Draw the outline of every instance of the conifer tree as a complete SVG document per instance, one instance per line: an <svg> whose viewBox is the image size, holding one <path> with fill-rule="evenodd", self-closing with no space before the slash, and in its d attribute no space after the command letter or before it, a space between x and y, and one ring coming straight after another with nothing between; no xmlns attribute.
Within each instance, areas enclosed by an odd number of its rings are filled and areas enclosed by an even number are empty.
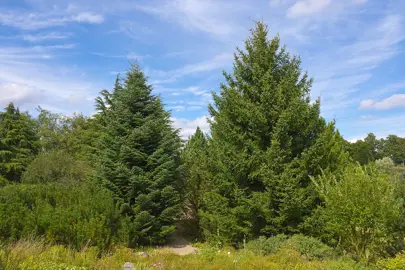
<svg viewBox="0 0 405 270"><path fill-rule="evenodd" d="M34 122L28 114L29 113L21 113L17 107L16 108L12 102L6 107L4 112L0 112L0 175L10 181L15 182L19 182L22 174L28 164L37 153L39 149L39 142L35 132L35 126Z"/></svg>
<svg viewBox="0 0 405 270"><path fill-rule="evenodd" d="M190 230L198 237L200 236L199 227L200 227L198 214L202 203L203 194L207 191L207 179L210 178L206 166L207 161L209 158L207 151L208 142L206 137L199 127L197 127L196 131L187 141L181 154L182 160L182 165L184 169L184 172L182 177L184 182L184 198L185 196L183 207L184 219L188 221L191 226Z"/></svg>
<svg viewBox="0 0 405 270"><path fill-rule="evenodd" d="M177 130L172 129L169 112L165 111L159 97L152 94L152 87L147 83L147 79L138 65L133 65L123 80L117 78L113 93L103 90L100 97L96 100L99 113L96 117L102 127L98 148L99 152L98 178L114 193L123 214L128 217L129 223L124 226L127 226L129 245L158 243L164 241L165 237L174 230L174 221L179 212L180 202L179 190L180 184L178 179L179 153L181 142Z"/></svg>
<svg viewBox="0 0 405 270"><path fill-rule="evenodd" d="M255 29L251 31L251 36L245 43L245 50L237 49L234 59L233 74L223 73L227 83L222 84L220 95L214 94L213 103L209 108L212 117L211 126L212 139L210 145L212 184L213 189L205 194L202 214L202 226L208 236L235 243L246 237L296 232L305 216L310 215L316 201L309 175L319 173L319 169L325 169L337 160L344 162L343 139L335 132L333 124L327 129L325 121L320 115L320 101L311 102L310 91L312 80L307 74L301 71L299 58L291 55L280 44L279 36L269 40L267 26L258 21ZM331 157L313 162L311 153L325 157L330 149L336 150L330 153Z"/></svg>

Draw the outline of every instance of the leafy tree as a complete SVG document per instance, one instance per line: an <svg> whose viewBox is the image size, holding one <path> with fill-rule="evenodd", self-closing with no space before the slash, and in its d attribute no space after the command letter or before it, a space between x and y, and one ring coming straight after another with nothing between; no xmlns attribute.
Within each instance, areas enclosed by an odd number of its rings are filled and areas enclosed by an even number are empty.
<svg viewBox="0 0 405 270"><path fill-rule="evenodd" d="M362 165L371 162L373 162L378 159L381 158L382 152L381 154L381 149L382 145L380 140L377 140L375 135L373 133L369 133L365 139L363 140L359 140L354 143L349 144L348 146L348 150L351 156L354 160L359 162Z"/></svg>
<svg viewBox="0 0 405 270"><path fill-rule="evenodd" d="M130 245L139 244L148 244L162 242L168 234L174 230L174 220L178 216L180 204L178 168L180 160L179 153L181 142L177 131L172 128L169 113L165 111L159 97L151 94L152 88L138 65L133 65L123 80L117 79L113 93L103 90L100 97L96 99L99 112L96 118L102 126L98 146L98 177L113 193L121 208L122 215L129 217L128 240Z"/></svg>
<svg viewBox="0 0 405 270"><path fill-rule="evenodd" d="M260 21L251 32L251 36L245 43L245 51L238 49L235 55L233 74L223 73L227 84L222 84L220 94L213 96L214 103L208 108L212 117L211 126L212 139L209 147L210 155L211 190L204 195L204 206L201 212L202 224L207 235L215 240L237 242L244 238L262 234L271 235L296 232L304 217L310 215L317 202L317 198L308 175L316 175L322 169L337 167L336 160L344 161L343 140L335 131L333 124L328 126L320 116L320 101L312 102L309 95L312 81L307 74L301 72L300 59L289 54L284 47L280 47L280 38L267 39L267 27Z"/></svg>
<svg viewBox="0 0 405 270"><path fill-rule="evenodd" d="M64 148L64 135L67 131L68 124L69 118L59 113L53 113L38 106L37 110L39 114L37 118L37 133L40 139L41 143L41 150L44 152L48 152Z"/></svg>
<svg viewBox="0 0 405 270"><path fill-rule="evenodd" d="M389 245L393 242L398 235L394 229L400 220L402 211L402 199L397 198L395 195L394 187L388 179L386 175L380 173L373 167L364 167L352 165L347 167L347 169L338 177L331 174L326 174L320 177L314 179L318 187L325 187L319 190L325 199L325 207L323 210L323 217L326 221L326 229L340 237L342 246L347 250L353 253L358 259L368 261L375 259L377 255L382 254Z"/></svg>
<svg viewBox="0 0 405 270"><path fill-rule="evenodd" d="M393 160L395 164L400 164L404 165L405 163L405 138L402 138L395 135L389 135L386 139L382 139L382 153L384 157L389 157Z"/></svg>
<svg viewBox="0 0 405 270"><path fill-rule="evenodd" d="M98 124L97 119L93 119L86 117L81 114L76 114L71 117L61 114L48 111L38 107L39 114L37 119L38 129L38 135L40 138L42 151L47 152L62 150L82 160L93 160L96 152L96 142L99 135Z"/></svg>
<svg viewBox="0 0 405 270"><path fill-rule="evenodd" d="M39 150L38 143L38 139L35 133L35 127L34 122L28 114L29 113L22 113L11 103L6 107L4 112L0 112L0 175L10 181L16 182L20 181L21 174L22 174L28 164L38 151Z"/></svg>
<svg viewBox="0 0 405 270"><path fill-rule="evenodd" d="M84 181L91 171L90 167L84 162L76 159L68 154L67 152L60 150L61 151L45 152L40 154L28 165L27 170L22 174L22 183L41 184L55 182L79 182Z"/></svg>

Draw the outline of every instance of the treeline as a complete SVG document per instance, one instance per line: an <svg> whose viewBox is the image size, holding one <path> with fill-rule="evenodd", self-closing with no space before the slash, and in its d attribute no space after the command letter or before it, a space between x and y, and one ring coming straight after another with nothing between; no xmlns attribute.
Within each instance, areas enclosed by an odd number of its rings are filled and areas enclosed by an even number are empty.
<svg viewBox="0 0 405 270"><path fill-rule="evenodd" d="M211 132L204 134L199 128L184 144L170 122L170 113L165 110L160 97L152 94L152 87L138 65L133 65L124 77L117 77L113 91L103 90L96 100L97 113L90 118L79 115L68 117L38 108L38 117L34 118L10 104L0 116L0 238L5 242L33 236L43 236L46 240L80 248L85 245L96 245L103 249L115 244L122 244L132 247L164 243L180 221L188 225L189 232L197 239L221 246L230 245L241 247L245 241L265 241L274 237L285 240L285 235L301 234L317 238L327 244L345 251L359 260L372 261L381 256L393 255L404 247L404 172L405 139L393 135L379 141L371 134L364 140L351 144L344 140L335 127L335 122L327 122L320 115L320 101L312 102L310 98L312 79L301 70L299 57L291 55L280 44L279 38L267 39L267 27L262 23L258 23L246 41L244 50L236 49L233 73L224 73L225 81L220 87L220 94L213 94L213 102L209 107Z"/></svg>
<svg viewBox="0 0 405 270"><path fill-rule="evenodd" d="M373 133L369 133L363 140L359 140L354 143L348 143L348 150L355 161L357 161L362 165L387 157L391 158L393 162L397 165L405 165L405 139L395 135L390 135L385 138L377 139Z"/></svg>

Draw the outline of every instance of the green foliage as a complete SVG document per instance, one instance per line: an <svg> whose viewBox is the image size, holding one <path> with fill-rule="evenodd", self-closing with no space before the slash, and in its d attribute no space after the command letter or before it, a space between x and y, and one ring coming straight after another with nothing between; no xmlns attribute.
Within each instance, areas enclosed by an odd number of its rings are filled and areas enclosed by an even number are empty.
<svg viewBox="0 0 405 270"><path fill-rule="evenodd" d="M395 164L405 164L405 138L402 138L395 135L390 135L385 138L377 140L373 133L369 133L367 137L363 140L359 140L354 143L348 144L347 147L353 159L363 165L368 163L373 162L384 157L388 157L392 159Z"/></svg>
<svg viewBox="0 0 405 270"><path fill-rule="evenodd" d="M394 258L390 258L382 259L378 260L376 266L377 264L378 269L387 270L404 270L405 268L405 253L401 252L403 253L397 254Z"/></svg>
<svg viewBox="0 0 405 270"><path fill-rule="evenodd" d="M397 198L394 193L393 186L388 180L386 176L380 173L374 167L361 168L363 167L353 165L348 167L334 183L330 182L331 175L325 175L314 180L319 183L326 182L333 183L323 190L319 191L323 193L325 200L325 206L323 213L327 228L331 232L336 234L341 240L341 244L347 251L351 252L359 259L368 261L373 260L380 254L393 242L396 235L394 228L399 221L402 213L402 200Z"/></svg>
<svg viewBox="0 0 405 270"><path fill-rule="evenodd" d="M179 191L181 187L178 170L180 159L179 151L181 144L178 132L172 128L169 113L165 111L159 97L151 94L152 89L142 71L137 65L133 65L124 79L117 78L114 91L110 93L104 89L101 93L102 97L97 98L97 106L99 113L96 117L101 126L100 135L97 147L97 179L110 189L113 193L120 206L123 216L129 216L131 220L129 242L135 244L144 244L161 243L169 233L174 230L174 220L179 215L180 203L180 196Z"/></svg>
<svg viewBox="0 0 405 270"><path fill-rule="evenodd" d="M294 250L298 252L307 259L311 260L316 259L328 259L333 258L335 254L334 250L330 247L324 244L317 239L312 237L308 237L303 235L295 235L289 238L285 235L281 234L269 238L261 237L255 240L249 241L247 244L247 249L252 251L257 254L267 255L276 253L282 249Z"/></svg>
<svg viewBox="0 0 405 270"><path fill-rule="evenodd" d="M184 200L183 207L184 219L189 220L190 231L191 229L197 238L200 236L199 211L202 204L204 193L208 191L208 187L207 187L209 176L207 170L207 164L208 156L207 147L208 143L205 136L198 126L194 135L190 137L181 153L181 157L183 169L182 177L184 184Z"/></svg>
<svg viewBox="0 0 405 270"><path fill-rule="evenodd" d="M322 243L322 242L315 238L302 235L294 235L286 241L283 245L284 248L293 249L298 251L302 255L306 258L310 260L315 259L328 259L333 258L335 254L334 250L330 247Z"/></svg>
<svg viewBox="0 0 405 270"><path fill-rule="evenodd" d="M112 243L113 225L116 221L114 204L109 193L91 183L69 184L50 183L52 184L30 185L21 184L19 185L9 185L0 189L0 236L3 241L12 241L31 236L45 236L48 242L49 241L70 245L79 248L87 244L105 247Z"/></svg>
<svg viewBox="0 0 405 270"><path fill-rule="evenodd" d="M87 118L80 114L76 114L72 117L69 117L62 114L52 113L39 107L38 108L39 114L37 118L37 133L40 138L42 151L47 152L52 152L62 150L75 157L84 160L93 160L96 152L96 142L99 135L97 120L93 119Z"/></svg>
<svg viewBox="0 0 405 270"><path fill-rule="evenodd" d="M55 182L66 182L83 181L91 171L91 168L84 162L76 159L64 151L57 151L53 152L45 152L38 155L28 166L22 177L22 183L37 184Z"/></svg>
<svg viewBox="0 0 405 270"><path fill-rule="evenodd" d="M236 245L245 237L250 238L261 235L274 235L280 233L293 233L299 231L299 226L305 217L309 216L318 203L317 195L314 191L309 175L318 175L322 169L335 170L343 161L347 162L347 156L344 152L343 140L335 130L333 123L328 125L319 115L320 107L319 100L312 104L310 97L311 79L301 71L299 58L291 55L281 45L278 37L268 40L266 26L260 21L251 32L251 36L245 43L245 50L236 49L233 74L224 73L226 84L221 84L221 93L213 96L214 102L209 108L212 117L211 126L212 139L209 144L209 171L212 176L209 180L211 190L200 212L206 235L211 236L219 233L227 241ZM220 207L213 194L223 202Z"/></svg>
<svg viewBox="0 0 405 270"><path fill-rule="evenodd" d="M272 254L278 252L282 246L286 241L288 238L288 236L282 234L267 238L263 236L262 236L257 239L248 242L246 246L247 249L257 254L266 255Z"/></svg>
<svg viewBox="0 0 405 270"><path fill-rule="evenodd" d="M386 139L382 139L381 141L382 147L382 155L386 157L390 157L393 160L395 164L400 164L404 165L405 163L405 138L402 138L395 135L389 135Z"/></svg>
<svg viewBox="0 0 405 270"><path fill-rule="evenodd" d="M376 139L376 137L373 133L369 133L365 139L363 140L359 140L354 143L348 144L348 150L352 158L356 161L363 165L381 158L382 153L381 152L381 141Z"/></svg>
<svg viewBox="0 0 405 270"><path fill-rule="evenodd" d="M22 174L27 166L39 149L38 138L35 133L35 126L34 122L27 113L21 113L11 102L7 107L4 112L0 112L0 176L1 176L9 181L15 182L19 182Z"/></svg>

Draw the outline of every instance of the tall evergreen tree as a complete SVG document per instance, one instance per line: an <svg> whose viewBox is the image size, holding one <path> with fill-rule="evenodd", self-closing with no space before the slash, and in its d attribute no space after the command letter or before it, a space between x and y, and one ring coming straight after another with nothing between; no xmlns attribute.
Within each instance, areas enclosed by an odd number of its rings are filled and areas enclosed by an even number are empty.
<svg viewBox="0 0 405 270"><path fill-rule="evenodd" d="M182 178L184 182L184 197L185 197L183 206L184 218L185 220L190 221L191 229L198 238L200 236L199 227L199 215L198 215L202 202L203 195L208 189L207 185L209 177L207 169L207 161L209 158L207 150L208 142L206 137L199 127L197 127L196 132L189 138L184 147L181 154L182 160L182 165L184 169Z"/></svg>
<svg viewBox="0 0 405 270"><path fill-rule="evenodd" d="M220 240L236 242L245 237L267 234L286 233L296 232L304 217L311 214L317 199L308 176L328 167L337 160L344 162L343 139L335 132L333 123L327 127L325 121L320 115L320 100L312 103L310 99L310 90L312 81L307 74L301 72L300 59L289 54L284 47L280 47L280 41L278 37L268 40L267 36L268 32L266 25L259 22L251 32L251 36L245 43L245 50L237 49L234 60L233 74L223 73L227 84L222 84L220 94L213 96L214 103L209 108L212 117L211 126L212 139L210 145L210 156L213 160L210 169L213 176L211 191L205 194L202 221L203 230L211 237L220 237ZM324 157L319 159L313 155Z"/></svg>
<svg viewBox="0 0 405 270"><path fill-rule="evenodd" d="M12 102L6 107L4 112L0 112L0 175L10 181L19 182L22 174L29 162L39 150L39 142L35 132L35 126L34 122L28 114L29 113L21 113L17 107L16 108Z"/></svg>
<svg viewBox="0 0 405 270"><path fill-rule="evenodd" d="M123 80L117 78L113 93L103 90L100 97L96 100L99 113L97 117L102 127L99 144L99 177L108 188L113 191L121 208L122 214L127 216L129 221L128 228L129 245L146 243L148 244L162 242L168 234L174 230L174 221L179 212L180 198L178 190L180 186L178 178L179 152L181 141L178 135L178 131L172 128L169 113L165 111L159 97L152 95L152 87L147 83L147 79L138 65L134 65Z"/></svg>

